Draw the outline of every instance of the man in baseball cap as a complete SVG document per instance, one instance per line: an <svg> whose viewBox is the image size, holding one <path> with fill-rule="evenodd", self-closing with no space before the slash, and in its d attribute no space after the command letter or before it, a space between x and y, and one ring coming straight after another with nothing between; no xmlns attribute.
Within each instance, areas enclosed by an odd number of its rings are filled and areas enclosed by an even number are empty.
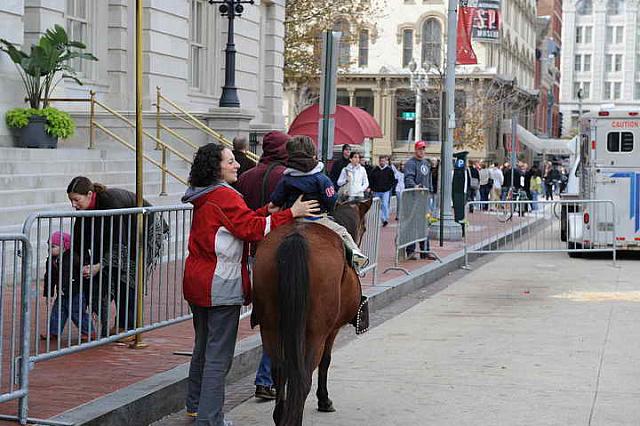
<svg viewBox="0 0 640 426"><path fill-rule="evenodd" d="M433 193L431 174L431 166L426 156L425 150L427 143L421 140L414 143L414 156L405 163L404 168L404 180L406 189L415 188L424 188ZM412 259L417 259L415 251L415 244L406 247L407 258ZM420 251L425 251L425 243L423 240L420 244ZM419 258L427 258L427 253L421 253ZM430 250L427 245L426 250Z"/></svg>

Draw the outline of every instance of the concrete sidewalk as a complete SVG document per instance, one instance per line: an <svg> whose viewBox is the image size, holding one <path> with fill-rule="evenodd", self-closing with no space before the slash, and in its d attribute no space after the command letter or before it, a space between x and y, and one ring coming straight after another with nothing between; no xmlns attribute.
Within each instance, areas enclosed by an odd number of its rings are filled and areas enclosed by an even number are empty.
<svg viewBox="0 0 640 426"><path fill-rule="evenodd" d="M501 255L462 277L447 288L334 352L329 379L330 395L338 411L330 414L316 412L315 383L305 409L305 425L640 425L640 370L636 367L640 349L640 292L637 285L640 264L636 261L620 261L617 269L610 260L575 260L563 254ZM270 424L273 405L248 400L227 415L238 426Z"/></svg>

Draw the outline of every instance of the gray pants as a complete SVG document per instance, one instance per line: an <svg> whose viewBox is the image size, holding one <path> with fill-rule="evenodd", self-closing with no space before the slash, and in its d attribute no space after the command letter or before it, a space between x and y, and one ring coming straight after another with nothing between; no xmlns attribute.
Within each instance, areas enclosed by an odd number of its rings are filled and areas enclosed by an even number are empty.
<svg viewBox="0 0 640 426"><path fill-rule="evenodd" d="M187 407L188 412L198 412L196 426L223 426L224 422L223 410L225 395L225 378L232 364L239 322L240 305L226 306L219 306L207 308L191 305L195 335L195 342L190 367L188 384Z"/></svg>

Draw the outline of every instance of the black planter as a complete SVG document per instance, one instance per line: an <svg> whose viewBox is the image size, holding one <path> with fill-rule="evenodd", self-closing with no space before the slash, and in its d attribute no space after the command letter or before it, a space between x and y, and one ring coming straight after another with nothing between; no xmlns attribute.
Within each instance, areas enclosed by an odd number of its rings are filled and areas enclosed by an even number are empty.
<svg viewBox="0 0 640 426"><path fill-rule="evenodd" d="M20 143L21 147L30 148L57 148L58 138L49 135L45 130L46 118L39 116L31 116L28 125L20 130Z"/></svg>

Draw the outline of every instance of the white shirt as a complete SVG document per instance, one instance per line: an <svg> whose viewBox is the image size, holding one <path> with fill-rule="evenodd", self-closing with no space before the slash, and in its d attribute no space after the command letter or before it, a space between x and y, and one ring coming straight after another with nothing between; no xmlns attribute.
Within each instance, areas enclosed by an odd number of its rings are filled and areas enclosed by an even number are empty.
<svg viewBox="0 0 640 426"><path fill-rule="evenodd" d="M359 165L354 166L350 164L343 169L337 182L339 187L347 184L347 195L351 197L364 197L364 192L369 186L368 179L365 168Z"/></svg>

